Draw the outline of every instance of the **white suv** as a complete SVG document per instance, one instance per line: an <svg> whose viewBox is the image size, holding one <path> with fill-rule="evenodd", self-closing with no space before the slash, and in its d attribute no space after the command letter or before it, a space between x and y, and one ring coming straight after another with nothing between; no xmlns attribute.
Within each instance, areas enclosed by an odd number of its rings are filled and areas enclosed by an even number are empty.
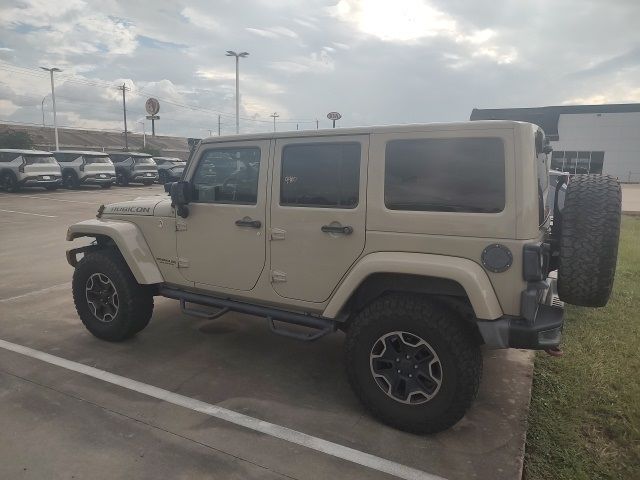
<svg viewBox="0 0 640 480"><path fill-rule="evenodd" d="M142 183L149 186L158 180L158 168L153 158L148 154L136 152L114 152L108 154L115 165L116 179L116 184L125 186L131 183Z"/></svg>
<svg viewBox="0 0 640 480"><path fill-rule="evenodd" d="M110 188L114 182L116 177L115 168L107 153L102 152L92 151L80 151L64 150L52 152L54 156L61 166L63 179L63 186L70 189L74 189L83 184L88 184L99 185L103 188Z"/></svg>
<svg viewBox="0 0 640 480"><path fill-rule="evenodd" d="M49 190L54 190L60 186L62 179L60 166L56 160L50 152L34 150L6 149L0 149L0 184L7 192L15 192L24 186L38 186L43 187Z"/></svg>

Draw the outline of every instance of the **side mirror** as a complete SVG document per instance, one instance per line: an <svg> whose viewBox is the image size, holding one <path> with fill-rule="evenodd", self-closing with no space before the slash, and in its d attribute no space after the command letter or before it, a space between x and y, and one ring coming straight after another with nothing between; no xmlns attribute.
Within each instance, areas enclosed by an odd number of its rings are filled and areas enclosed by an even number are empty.
<svg viewBox="0 0 640 480"><path fill-rule="evenodd" d="M168 190L172 201L172 205L176 208L178 215L184 218L188 217L188 209L186 206L190 201L191 193L189 181L179 181L168 184L164 190Z"/></svg>

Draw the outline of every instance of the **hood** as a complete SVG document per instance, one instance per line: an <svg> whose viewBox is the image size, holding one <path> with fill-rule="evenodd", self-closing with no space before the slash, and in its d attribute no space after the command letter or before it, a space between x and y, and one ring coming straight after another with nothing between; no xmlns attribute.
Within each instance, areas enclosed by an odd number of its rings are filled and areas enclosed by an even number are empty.
<svg viewBox="0 0 640 480"><path fill-rule="evenodd" d="M127 215L148 216L152 216L157 205L167 200L166 197L160 196L155 196L151 197L140 197L130 201L114 203L106 205L101 215Z"/></svg>

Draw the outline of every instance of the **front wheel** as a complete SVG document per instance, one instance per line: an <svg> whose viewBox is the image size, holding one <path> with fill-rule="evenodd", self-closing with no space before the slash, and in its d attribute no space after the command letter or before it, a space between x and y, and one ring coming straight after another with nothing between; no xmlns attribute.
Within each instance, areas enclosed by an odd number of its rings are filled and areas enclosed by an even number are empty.
<svg viewBox="0 0 640 480"><path fill-rule="evenodd" d="M478 344L468 326L453 312L445 306L426 298L414 295L392 294L376 300L357 315L348 328L346 343L346 360L348 377L354 391L368 411L383 422L398 429L414 433L435 433L451 427L463 417L477 395L482 369L482 358Z"/></svg>
<svg viewBox="0 0 640 480"><path fill-rule="evenodd" d="M122 341L133 336L145 327L150 321L153 309L153 292L149 286L138 284L119 252L110 250L102 250L85 255L78 263L74 272L72 284L74 302L79 316L86 328L95 336L103 340L115 342Z"/></svg>

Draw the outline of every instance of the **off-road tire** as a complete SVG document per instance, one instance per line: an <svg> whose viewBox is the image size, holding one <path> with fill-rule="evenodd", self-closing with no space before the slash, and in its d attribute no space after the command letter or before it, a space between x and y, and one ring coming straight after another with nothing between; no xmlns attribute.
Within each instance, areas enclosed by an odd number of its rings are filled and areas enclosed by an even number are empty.
<svg viewBox="0 0 640 480"><path fill-rule="evenodd" d="M78 178L74 171L67 171L63 173L63 178L62 182L65 189L77 189L80 183Z"/></svg>
<svg viewBox="0 0 640 480"><path fill-rule="evenodd" d="M17 179L14 173L9 171L4 173L0 176L0 185L6 192L11 193L19 192L20 188Z"/></svg>
<svg viewBox="0 0 640 480"><path fill-rule="evenodd" d="M454 425L463 417L477 395L482 372L482 357L478 343L471 329L459 316L444 305L426 297L409 294L389 294L374 301L359 313L349 325L346 338L346 368L351 387L366 409L375 417L394 428L418 434L440 432ZM429 343L438 356L442 366L442 383L435 396L425 403L414 405L400 403L382 390L375 381L370 367L370 354L375 343L381 336L394 331L403 331L417 335Z"/></svg>
<svg viewBox="0 0 640 480"><path fill-rule="evenodd" d="M616 178L606 175L576 175L571 178L567 188L562 215L558 277L558 293L561 300L570 304L591 307L601 307L606 305L610 296L615 275L621 218L621 188Z"/></svg>
<svg viewBox="0 0 640 480"><path fill-rule="evenodd" d="M151 287L138 284L126 263L118 251L110 249L105 249L88 254L79 261L74 271L72 284L73 296L77 312L86 328L96 337L106 341L117 342L125 340L133 336L147 326L151 318L153 310L153 293ZM89 277L95 273L102 273L108 277L115 287L119 300L118 311L113 320L107 323L101 321L94 316L87 301L85 290Z"/></svg>
<svg viewBox="0 0 640 480"><path fill-rule="evenodd" d="M104 183L99 186L103 189L108 189L112 187L112 183Z"/></svg>

